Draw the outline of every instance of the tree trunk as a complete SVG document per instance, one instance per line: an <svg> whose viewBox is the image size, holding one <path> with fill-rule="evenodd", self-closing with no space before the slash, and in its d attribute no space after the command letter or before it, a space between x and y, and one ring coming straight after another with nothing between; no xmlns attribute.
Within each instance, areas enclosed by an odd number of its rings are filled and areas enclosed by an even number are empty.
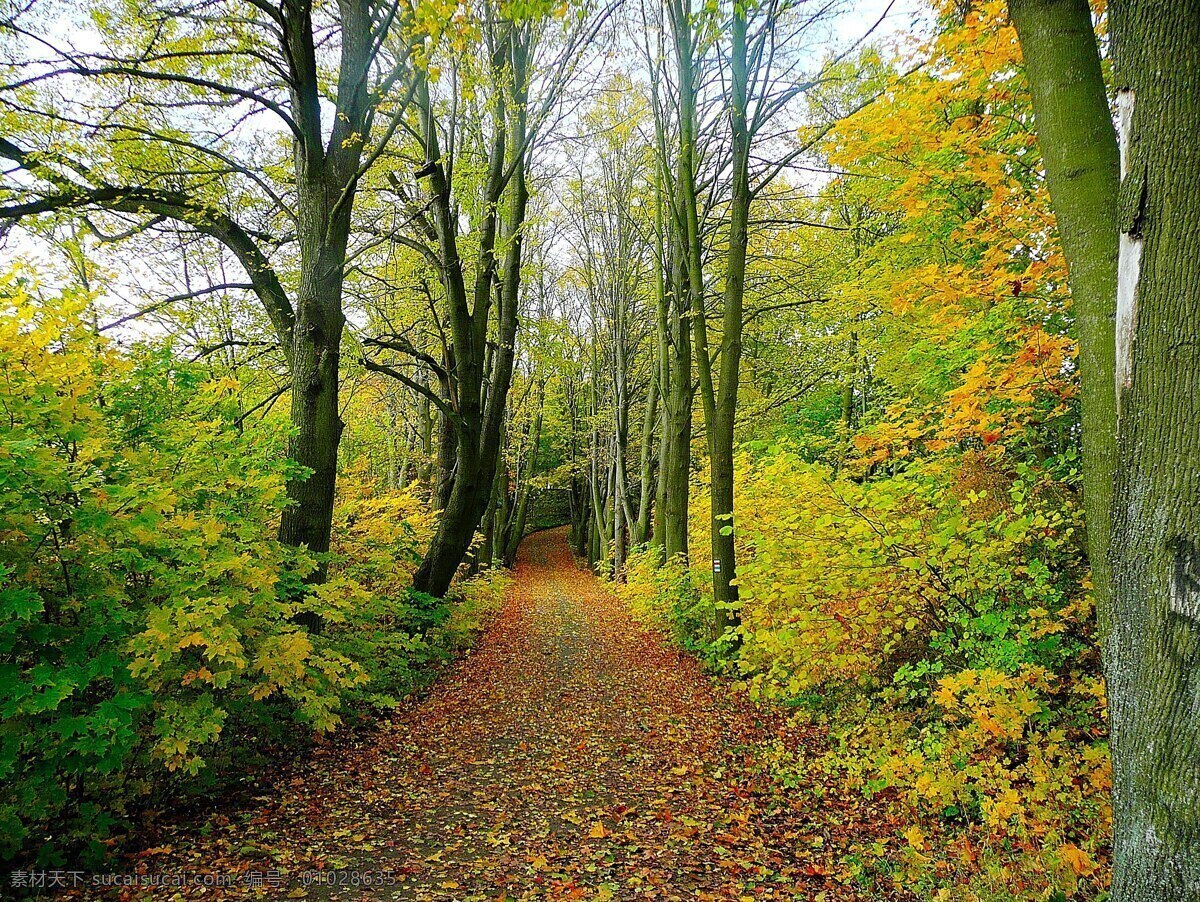
<svg viewBox="0 0 1200 902"><path fill-rule="evenodd" d="M317 555L328 553L334 504L338 447L343 428L339 405L339 362L340 344L345 321L342 309L342 285L350 223L348 209L331 222L326 165L322 164L305 173L299 183L301 271L295 306L296 316L293 351L291 413L294 432L289 444L289 457L309 472L305 475L287 480L287 494L291 503L281 515L279 538L283 544L306 547ZM322 582L326 575L326 563L323 559L309 581Z"/></svg>
<svg viewBox="0 0 1200 902"><path fill-rule="evenodd" d="M718 635L739 624L736 570L734 506L734 437L742 350L743 306L751 193L749 179L750 136L746 116L747 94L747 16L745 4L735 4L731 25L730 83L731 87L730 115L733 156L729 233L726 266L719 379L717 394L709 422L711 486L711 519L713 586ZM703 327L703 317L697 317L697 323Z"/></svg>
<svg viewBox="0 0 1200 902"><path fill-rule="evenodd" d="M430 399L422 394L418 409L421 456L420 465L418 469L418 477L421 483L425 488L427 498L432 499L436 497L433 487L433 424L434 418Z"/></svg>
<svg viewBox="0 0 1200 902"><path fill-rule="evenodd" d="M668 300L670 315L667 325L668 333L667 388L663 393L663 418L664 448L661 468L663 553L665 561L680 556L686 561L688 554L688 522L691 458L692 411L694 398L691 365L691 350L685 281L676 255L673 265L674 272Z"/></svg>
<svg viewBox="0 0 1200 902"><path fill-rule="evenodd" d="M1109 543L1116 442L1114 323L1118 250L1116 204L1119 181L1118 151L1088 0L1010 0L1009 9L1021 43L1052 205L1059 226L1077 325L1082 396L1083 483L1088 552L1102 637L1109 630L1111 578Z"/></svg>
<svg viewBox="0 0 1200 902"><path fill-rule="evenodd" d="M536 412L530 426L527 443L527 449L514 508L506 537L503 557L506 565L511 566L515 563L520 544L523 539L527 523L532 480L535 474L543 420L544 390L544 382L539 382L537 389Z"/></svg>
<svg viewBox="0 0 1200 902"><path fill-rule="evenodd" d="M368 4L348 1L341 4L340 53L336 104L326 143L319 105L320 90L310 6L304 4L282 23L284 43L291 68L291 89L297 137L293 145L297 203L297 237L300 253L300 275L295 304L295 326L293 335L291 412L294 432L289 449L290 457L310 472L307 478L290 478L286 489L292 504L282 513L279 540L323 555L328 551L334 504L338 446L343 429L338 402L340 344L345 321L342 305L344 271L363 144L370 126L368 77L374 33ZM327 566L323 560L309 581L324 581ZM313 630L321 626L314 616L301 619Z"/></svg>
<svg viewBox="0 0 1200 902"><path fill-rule="evenodd" d="M1106 657L1114 775L1114 902L1189 902L1200 899L1200 658L1200 331L1200 82L1200 0L1145 2L1124 1L1111 5L1115 83L1121 120L1120 240L1116 320L1117 472L1112 521L1113 619Z"/></svg>
<svg viewBox="0 0 1200 902"><path fill-rule="evenodd" d="M640 447L640 464L639 475L640 481L638 510L631 537L631 544L635 546L645 545L649 536L654 480L654 439L658 405L658 380L657 368L650 378L645 408Z"/></svg>
<svg viewBox="0 0 1200 902"><path fill-rule="evenodd" d="M628 414L629 404L623 330L618 328L614 333L614 359L616 363L616 371L613 494L613 578L618 581L622 578L626 555L626 532L628 516L628 492L625 465L628 441Z"/></svg>

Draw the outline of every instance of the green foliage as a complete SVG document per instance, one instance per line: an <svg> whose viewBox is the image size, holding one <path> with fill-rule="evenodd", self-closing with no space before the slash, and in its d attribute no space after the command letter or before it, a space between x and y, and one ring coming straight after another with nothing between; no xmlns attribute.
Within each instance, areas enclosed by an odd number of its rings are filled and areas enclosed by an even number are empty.
<svg viewBox="0 0 1200 902"><path fill-rule="evenodd" d="M681 559L659 564L660 549L651 547L632 552L627 561L624 582L618 585L618 593L638 619L649 626L666 631L675 643L699 656L712 666L722 662L722 646L715 635L716 611L711 594L701 590L703 575L696 575Z"/></svg>
<svg viewBox="0 0 1200 902"><path fill-rule="evenodd" d="M321 730L335 725L338 688L361 678L361 671L340 655L316 648L292 621L298 611L321 608L320 598L285 592L279 575L286 567L300 575L313 565L268 538L264 526L276 518L284 502L284 466L276 453L277 435L246 435L230 427L227 405L230 384L203 383L195 373L174 371L168 355L147 353L124 358L86 328L84 298L64 294L51 304L34 304L18 277L5 278L0 313L0 402L7 416L0 437L0 564L3 574L0 615L0 778L5 786L0 812L5 856L14 853L42 824L57 823L60 842L103 839L112 822L96 812L152 767L195 774L231 711L277 693L288 700L292 716Z"/></svg>
<svg viewBox="0 0 1200 902"><path fill-rule="evenodd" d="M237 747L278 738L288 723L303 736L336 728L345 704L388 702L419 684L421 668L464 641L499 588L492 583L463 589L465 603L434 609L396 587L428 521L411 495L393 492L370 508L344 506L343 523L360 514L373 529L366 535L347 529L348 559L334 559L332 578L317 588L304 584L316 561L274 539L289 465L280 452L285 436L267 422L252 430L237 428L236 381L210 377L159 347L122 353L88 328L87 298L67 293L39 302L31 298L28 284L14 274L0 284L0 561L0 856L7 858L39 844L42 859L61 862L63 853L86 845L95 860L133 802L159 789L204 785L214 763L227 768ZM329 627L316 635L297 625L301 614L318 615Z"/></svg>
<svg viewBox="0 0 1200 902"><path fill-rule="evenodd" d="M347 616L330 625L327 636L332 647L364 668L371 680L348 689L345 696L351 707L368 712L395 706L405 696L427 684L438 667L471 641L502 597L506 583L502 572L488 571L474 579L456 584L447 599L439 599L414 591L409 584L432 531L433 519L424 502L409 490L380 491L349 474L340 481L333 553L335 574L327 585L331 591L352 599Z"/></svg>

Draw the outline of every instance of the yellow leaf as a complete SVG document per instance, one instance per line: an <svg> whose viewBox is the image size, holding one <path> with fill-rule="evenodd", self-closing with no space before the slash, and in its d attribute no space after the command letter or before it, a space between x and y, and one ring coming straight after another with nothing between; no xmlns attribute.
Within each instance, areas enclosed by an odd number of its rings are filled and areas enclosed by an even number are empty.
<svg viewBox="0 0 1200 902"><path fill-rule="evenodd" d="M1083 876L1089 875L1095 871L1097 866L1086 852L1073 844L1068 843L1059 848L1059 855L1062 861L1069 866L1076 875Z"/></svg>
<svg viewBox="0 0 1200 902"><path fill-rule="evenodd" d="M903 832L903 836L912 848L918 851L923 851L926 847L926 838L920 828L914 825Z"/></svg>

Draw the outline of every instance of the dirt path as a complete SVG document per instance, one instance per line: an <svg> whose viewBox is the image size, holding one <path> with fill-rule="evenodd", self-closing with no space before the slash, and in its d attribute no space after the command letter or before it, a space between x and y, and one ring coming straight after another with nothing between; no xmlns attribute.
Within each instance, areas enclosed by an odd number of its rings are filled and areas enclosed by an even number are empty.
<svg viewBox="0 0 1200 902"><path fill-rule="evenodd" d="M528 539L503 611L478 645L424 700L406 707L364 745L320 752L277 797L218 830L180 856L186 841L145 857L149 872L221 861L245 875L276 868L285 875L279 885L269 874L258 891L268 898L406 899L609 898L853 899L856 893L833 878L839 846L847 847L836 797L816 802L809 793L784 792L763 775L756 755L769 729L736 695L703 675L695 662L638 628L606 587L572 561L561 530ZM381 885L329 887L303 883L298 875L318 867L341 873L343 883L372 879ZM241 887L229 895L254 895Z"/></svg>

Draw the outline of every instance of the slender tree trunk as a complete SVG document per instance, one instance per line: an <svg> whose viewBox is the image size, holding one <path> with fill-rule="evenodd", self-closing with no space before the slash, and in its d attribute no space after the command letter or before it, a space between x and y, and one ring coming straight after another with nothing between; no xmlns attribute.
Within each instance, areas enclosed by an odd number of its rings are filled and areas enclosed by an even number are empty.
<svg viewBox="0 0 1200 902"><path fill-rule="evenodd" d="M750 137L746 116L747 94L747 25L745 4L735 4L731 26L730 82L731 86L730 116L733 157L729 234L726 264L719 379L715 404L710 408L707 404L711 479L711 519L713 586L719 634L739 623L736 575L734 504L734 437L742 351L743 307L751 193L749 178ZM704 328L704 317L697 316L697 326ZM706 395L712 396L711 375Z"/></svg>
<svg viewBox="0 0 1200 902"><path fill-rule="evenodd" d="M674 274L669 299L671 314L669 320L668 390L663 392L663 408L664 450L662 468L663 553L666 561L681 555L685 562L688 556L688 525L691 455L692 414L694 394L692 379L692 360L686 282L677 255L673 263Z"/></svg>
<svg viewBox="0 0 1200 902"><path fill-rule="evenodd" d="M457 468L458 435L455 424L445 412L439 411L437 416L438 434L438 441L435 490L431 497L431 509L443 512L448 506ZM451 400L448 392L443 392L443 399L449 404Z"/></svg>
<svg viewBox="0 0 1200 902"><path fill-rule="evenodd" d="M404 488L408 483L408 474L412 459L414 446L413 437L410 435L406 437L403 454L397 466L392 467L395 474L395 483L394 488ZM392 443L392 447L395 448L395 440L393 436Z"/></svg>
<svg viewBox="0 0 1200 902"><path fill-rule="evenodd" d="M431 402L427 396L422 395L418 410L421 459L418 471L420 481L431 499L436 497L432 483L434 470L433 461L433 424L434 420Z"/></svg>
<svg viewBox="0 0 1200 902"><path fill-rule="evenodd" d="M687 558L688 481L690 477L691 418L693 398L691 365L692 350L688 335L703 337L695 322L697 315L703 316L705 301L702 250L696 181L697 149L696 76L693 57L695 45L694 22L687 3L673 0L669 8L677 71L679 98L678 150L676 160L675 193L669 219L674 234L673 247L675 258L672 292L676 307L670 323L675 352L671 375L671 467L666 486L666 556L670 558L680 554ZM695 350L697 367L707 366L706 349L697 343Z"/></svg>
<svg viewBox="0 0 1200 902"><path fill-rule="evenodd" d="M537 460L543 422L544 382L539 382L537 389L536 412L529 429L526 454L511 523L505 540L504 561L507 566L512 566L515 562L520 544L524 537L527 524L532 480L536 472Z"/></svg>
<svg viewBox="0 0 1200 902"><path fill-rule="evenodd" d="M1082 395L1083 482L1089 559L1102 636L1109 630L1111 573L1109 551L1112 492L1116 452L1115 359L1114 326L1118 250L1116 201L1119 181L1118 151L1088 0L1010 0L1009 9L1021 43L1052 205L1059 226L1077 324Z"/></svg>
<svg viewBox="0 0 1200 902"><path fill-rule="evenodd" d="M844 424L849 430L853 427L855 422L854 393L857 377L858 349L858 331L852 331L850 335L847 372L843 392L842 415Z"/></svg>
<svg viewBox="0 0 1200 902"><path fill-rule="evenodd" d="M631 545L641 545L646 544L649 534L654 485L654 448L655 424L658 418L658 379L657 367L650 379L645 407L640 446L640 462L639 475L640 481L638 511L631 538Z"/></svg>
<svg viewBox="0 0 1200 902"><path fill-rule="evenodd" d="M656 379L662 399L659 434L659 463L655 487L654 521L650 541L656 552L657 561L660 565L666 560L666 477L671 451L669 425L671 378L670 360L671 356L667 281L670 265L666 255L666 248L660 176L655 185L655 223L656 251L654 260L656 291Z"/></svg>
<svg viewBox="0 0 1200 902"><path fill-rule="evenodd" d="M1190 902L1200 899L1200 595L1200 273L1200 0L1126 0L1111 5L1115 84L1121 123L1120 235L1115 340L1118 443L1111 556L1113 564L1113 626L1105 648L1114 771L1114 902Z"/></svg>
<svg viewBox="0 0 1200 902"><path fill-rule="evenodd" d="M626 556L626 533L628 517L628 490L625 463L628 450L628 410L629 404L624 342L624 329L619 326L614 332L614 355L616 375L613 493L613 579L621 580Z"/></svg>
<svg viewBox="0 0 1200 902"><path fill-rule="evenodd" d="M612 578L619 581L625 568L625 506L622 502L622 495L625 478L625 470L618 456L613 477L612 534Z"/></svg>
<svg viewBox="0 0 1200 902"><path fill-rule="evenodd" d="M490 529L493 539L488 560L491 566L496 567L504 566L505 562L503 539L505 526L509 518L508 502L509 498L509 478L507 470L502 459L498 464Z"/></svg>

